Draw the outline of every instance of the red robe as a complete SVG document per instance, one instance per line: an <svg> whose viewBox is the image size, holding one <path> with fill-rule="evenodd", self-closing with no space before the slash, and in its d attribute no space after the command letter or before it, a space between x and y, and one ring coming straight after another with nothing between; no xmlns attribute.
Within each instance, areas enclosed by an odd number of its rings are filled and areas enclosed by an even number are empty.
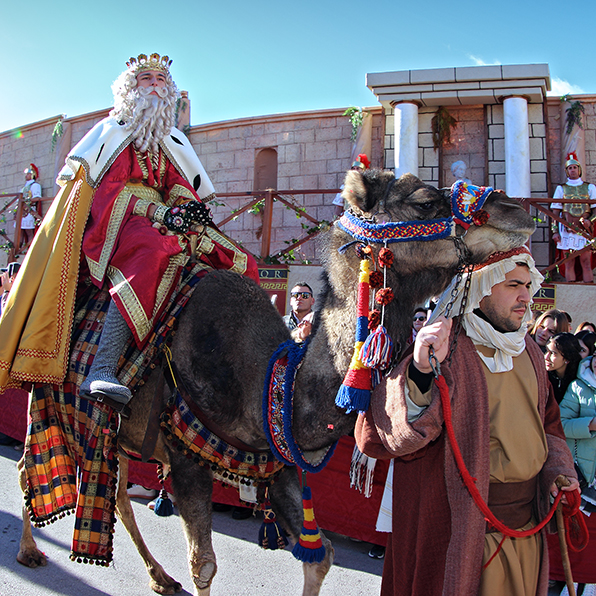
<svg viewBox="0 0 596 596"><path fill-rule="evenodd" d="M110 283L110 294L133 332L137 345L141 347L168 300L179 279L183 267L189 256L189 242L186 236L177 234L163 235L146 216L132 213L144 189L135 194L135 188L126 184L141 184L158 192L153 194L169 206L192 200L200 200L190 183L178 171L162 151L156 168L146 156L141 159L130 144L116 159L104 176L95 192L83 240L82 249L94 284L102 288L107 276ZM231 269L240 250L214 242L211 253L201 255L201 260L215 268ZM255 261L246 254L246 269L242 272L258 281L258 273Z"/></svg>

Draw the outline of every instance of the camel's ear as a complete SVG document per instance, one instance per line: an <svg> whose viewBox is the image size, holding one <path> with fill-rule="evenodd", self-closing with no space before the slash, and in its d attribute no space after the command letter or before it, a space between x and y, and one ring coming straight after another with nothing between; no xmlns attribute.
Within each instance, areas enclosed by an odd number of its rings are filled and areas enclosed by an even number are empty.
<svg viewBox="0 0 596 596"><path fill-rule="evenodd" d="M381 199L384 194L388 184L393 178L393 176L380 170L371 169L364 172L353 170L347 171L344 183L344 189L341 196L348 202L351 207L366 213L371 211L376 203Z"/></svg>

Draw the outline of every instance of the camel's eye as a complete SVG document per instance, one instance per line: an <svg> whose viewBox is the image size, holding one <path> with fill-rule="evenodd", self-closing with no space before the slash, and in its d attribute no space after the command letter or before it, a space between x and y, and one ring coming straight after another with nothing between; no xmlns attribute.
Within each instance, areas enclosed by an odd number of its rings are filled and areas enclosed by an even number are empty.
<svg viewBox="0 0 596 596"><path fill-rule="evenodd" d="M421 211L425 212L428 212L432 210L434 206L434 205L431 201L419 204L418 203L418 207Z"/></svg>

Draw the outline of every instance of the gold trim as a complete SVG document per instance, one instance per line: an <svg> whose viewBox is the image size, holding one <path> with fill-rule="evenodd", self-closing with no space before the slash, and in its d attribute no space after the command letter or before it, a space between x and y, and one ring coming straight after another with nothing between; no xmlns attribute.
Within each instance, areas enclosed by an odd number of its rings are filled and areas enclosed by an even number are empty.
<svg viewBox="0 0 596 596"><path fill-rule="evenodd" d="M182 198L192 200L197 200L197 195L193 194L189 189L179 184L175 184L170 191L169 196L167 203L168 206L172 206L176 204L178 200Z"/></svg>

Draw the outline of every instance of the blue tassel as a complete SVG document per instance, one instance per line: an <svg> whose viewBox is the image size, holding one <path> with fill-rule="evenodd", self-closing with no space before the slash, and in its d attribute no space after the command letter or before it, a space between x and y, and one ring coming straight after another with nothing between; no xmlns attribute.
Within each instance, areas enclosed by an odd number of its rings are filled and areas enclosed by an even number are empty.
<svg viewBox="0 0 596 596"><path fill-rule="evenodd" d="M162 489L160 492L159 497L156 499L154 511L156 515L163 517L171 516L174 512L174 508L173 504L168 495L166 490Z"/></svg>
<svg viewBox="0 0 596 596"><path fill-rule="evenodd" d="M287 536L284 530L277 523L273 510L269 509L264 509L264 520L259 530L258 543L262 548L272 550L283 549L287 546L288 542Z"/></svg>
<svg viewBox="0 0 596 596"><path fill-rule="evenodd" d="M377 369L384 369L388 368L390 363L393 349L393 343L386 329L380 324L367 338L361 348L359 358L365 367Z"/></svg>
<svg viewBox="0 0 596 596"><path fill-rule="evenodd" d="M365 412L368 408L370 404L370 390L366 389L360 389L342 384L336 396L335 403L338 407L346 409L346 415L355 410L362 412Z"/></svg>

